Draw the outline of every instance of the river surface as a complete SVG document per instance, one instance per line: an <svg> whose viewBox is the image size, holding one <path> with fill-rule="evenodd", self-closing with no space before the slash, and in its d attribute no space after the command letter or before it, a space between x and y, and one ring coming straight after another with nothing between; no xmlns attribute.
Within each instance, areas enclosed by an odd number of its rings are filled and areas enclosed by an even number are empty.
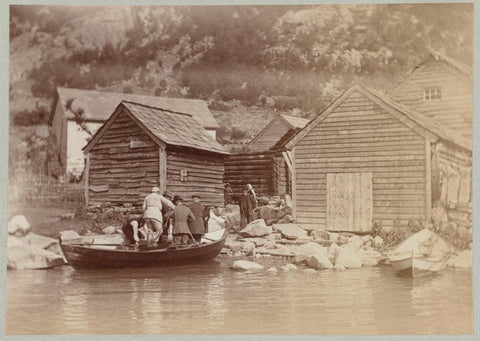
<svg viewBox="0 0 480 341"><path fill-rule="evenodd" d="M343 271L320 271L314 274L305 273L303 268L289 271L246 273L233 272L229 267L235 259L228 257L219 257L215 260L198 264L173 267L122 270L76 271L69 266L48 270L7 271L7 287L6 334L356 334L472 334L472 271L446 270L434 276L412 280L396 276L390 266L374 267ZM273 259L261 259L262 264L280 267L283 263Z"/></svg>

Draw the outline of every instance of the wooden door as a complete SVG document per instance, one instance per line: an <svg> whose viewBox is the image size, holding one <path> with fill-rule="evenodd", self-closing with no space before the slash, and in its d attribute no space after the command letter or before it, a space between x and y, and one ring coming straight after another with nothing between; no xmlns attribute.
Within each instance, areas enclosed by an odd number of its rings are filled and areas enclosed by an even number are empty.
<svg viewBox="0 0 480 341"><path fill-rule="evenodd" d="M333 173L327 175L327 230L338 231L362 232L371 230L372 226L373 205L372 196L372 173Z"/></svg>

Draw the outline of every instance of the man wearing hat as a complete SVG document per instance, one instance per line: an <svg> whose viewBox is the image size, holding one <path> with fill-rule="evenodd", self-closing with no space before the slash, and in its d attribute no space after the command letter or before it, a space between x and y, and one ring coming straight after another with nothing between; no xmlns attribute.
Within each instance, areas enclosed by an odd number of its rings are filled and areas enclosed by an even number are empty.
<svg viewBox="0 0 480 341"><path fill-rule="evenodd" d="M240 226L242 229L249 223L253 220L253 211L256 207L256 201L254 196L250 190L251 186L247 185L244 190L242 196L241 194L239 202L240 210L240 215L241 217Z"/></svg>
<svg viewBox="0 0 480 341"><path fill-rule="evenodd" d="M200 196L197 194L192 194L193 202L188 206L194 215L195 219L189 223L190 230L192 234L194 239L200 243L202 235L206 232L204 227L205 213L205 209L204 205L200 203Z"/></svg>
<svg viewBox="0 0 480 341"><path fill-rule="evenodd" d="M189 221L193 221L195 217L190 208L183 204L183 199L179 195L175 195L173 202L175 204L175 208L172 215L173 221L173 225L174 226L170 225L168 233L169 234L168 239L173 239L173 244L176 245L190 244L191 240L190 241L191 232L188 225Z"/></svg>
<svg viewBox="0 0 480 341"><path fill-rule="evenodd" d="M148 195L145 199L143 203L143 208L144 212L143 216L146 226L155 233L149 238L147 240L148 243L155 243L158 239L162 232L162 225L163 221L162 210L163 205L173 208L176 208L172 203L161 195L159 187L152 187L152 193Z"/></svg>

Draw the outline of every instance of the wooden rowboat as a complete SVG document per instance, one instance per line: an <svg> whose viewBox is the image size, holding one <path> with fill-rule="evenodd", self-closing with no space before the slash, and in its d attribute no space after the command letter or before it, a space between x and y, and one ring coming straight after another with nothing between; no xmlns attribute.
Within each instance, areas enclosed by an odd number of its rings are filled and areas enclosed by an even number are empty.
<svg viewBox="0 0 480 341"><path fill-rule="evenodd" d="M64 256L70 265L76 269L99 268L123 268L157 266L164 266L175 264L189 263L207 260L215 258L220 252L224 244L228 234L227 228L213 232L207 233L202 239L201 243L181 246L172 246L162 245L154 247L114 244L105 243L101 244L88 243L85 238L80 238L62 241L59 237L60 246Z"/></svg>
<svg viewBox="0 0 480 341"><path fill-rule="evenodd" d="M452 253L451 247L439 236L430 230L425 229L420 231L403 241L389 259L390 263L400 276L410 277L414 278L421 277L435 273L445 268L448 260Z"/></svg>

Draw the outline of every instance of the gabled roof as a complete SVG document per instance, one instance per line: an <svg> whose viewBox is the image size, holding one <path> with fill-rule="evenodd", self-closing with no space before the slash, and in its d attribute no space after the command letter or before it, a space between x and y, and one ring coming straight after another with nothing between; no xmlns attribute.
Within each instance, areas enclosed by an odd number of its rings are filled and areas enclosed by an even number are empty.
<svg viewBox="0 0 480 341"><path fill-rule="evenodd" d="M208 107L206 101L193 99L171 98L130 94L77 89L57 87L57 93L56 98L61 104L67 118L74 118L72 111L66 109L66 102L73 99L72 107L75 111L80 108L84 110L84 119L88 121L92 121L105 122L119 104L123 100L142 104L175 112L190 114L204 127L214 129L219 127ZM52 122L56 102L54 104L50 119Z"/></svg>
<svg viewBox="0 0 480 341"><path fill-rule="evenodd" d="M214 139L191 115L172 112L165 110L138 103L122 101L118 106L110 117L102 126L93 137L89 143L83 148L84 153L88 153L91 149L107 130L111 124L121 112L125 113L160 146L166 145L193 148L195 149L224 154L229 154L227 150Z"/></svg>
<svg viewBox="0 0 480 341"><path fill-rule="evenodd" d="M438 123L415 110L394 101L378 90L355 83L338 97L301 131L286 144L287 149L291 149L328 116L338 106L355 91L360 92L373 102L422 136L431 141L435 141L438 138L451 142L462 148L471 151L472 147L471 142L443 125Z"/></svg>
<svg viewBox="0 0 480 341"><path fill-rule="evenodd" d="M270 150L278 150L285 149L286 144L300 131L303 129L301 128L290 128L285 135L282 136L273 147L270 148Z"/></svg>
<svg viewBox="0 0 480 341"><path fill-rule="evenodd" d="M279 114L274 118L255 136L249 143L249 144L253 144L260 137L278 120L282 120L288 124L289 128L289 129L296 128L302 128L306 126L309 121L308 119L292 116L284 114Z"/></svg>

